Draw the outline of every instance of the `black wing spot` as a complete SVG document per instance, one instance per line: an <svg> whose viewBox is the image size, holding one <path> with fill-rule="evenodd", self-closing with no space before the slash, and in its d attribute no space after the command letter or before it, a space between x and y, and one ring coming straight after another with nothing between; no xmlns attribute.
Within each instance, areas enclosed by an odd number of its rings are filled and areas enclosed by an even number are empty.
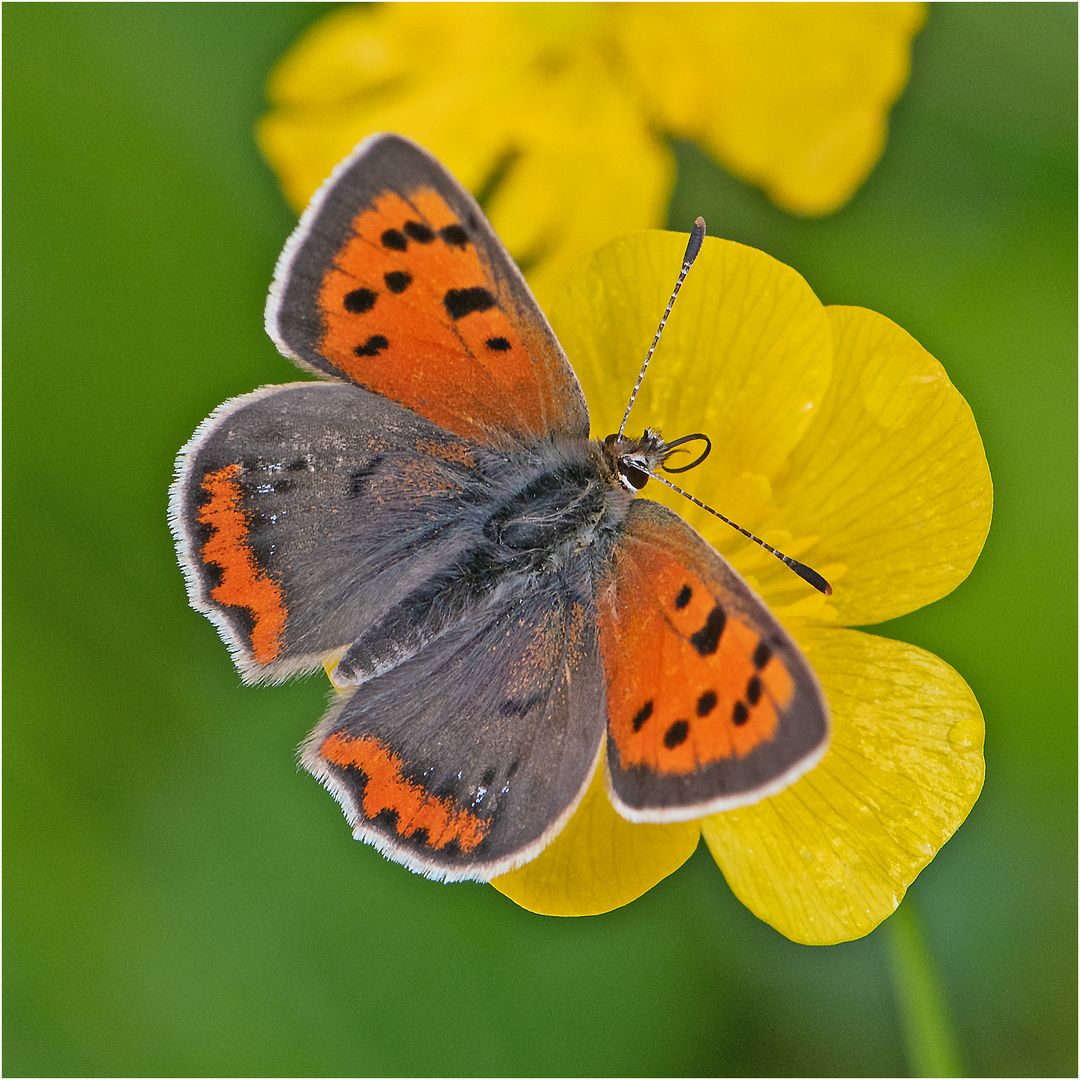
<svg viewBox="0 0 1080 1080"><path fill-rule="evenodd" d="M486 340L485 343L488 349L497 352L502 352L510 350L512 346L511 342L504 337L494 337Z"/></svg>
<svg viewBox="0 0 1080 1080"><path fill-rule="evenodd" d="M377 294L369 288L360 288L348 292L343 299L344 308L348 312L354 314L362 314L372 309L377 299Z"/></svg>
<svg viewBox="0 0 1080 1080"><path fill-rule="evenodd" d="M760 678L756 675L751 677L747 685L746 696L747 703L752 706L756 705L760 699L762 691L762 684Z"/></svg>
<svg viewBox="0 0 1080 1080"><path fill-rule="evenodd" d="M545 701L545 695L539 693L523 698L506 698L500 707L500 715L524 717Z"/></svg>
<svg viewBox="0 0 1080 1080"><path fill-rule="evenodd" d="M639 731L652 714L654 709L654 703L650 700L645 703L639 710L632 720L632 726L635 733Z"/></svg>
<svg viewBox="0 0 1080 1080"><path fill-rule="evenodd" d="M481 785L486 788L490 787L494 781L497 775L497 769L494 767L489 767L483 774L481 780Z"/></svg>
<svg viewBox="0 0 1080 1080"><path fill-rule="evenodd" d="M749 718L749 710L743 701L737 701L734 706L732 714L732 721L736 726L740 726L746 723Z"/></svg>
<svg viewBox="0 0 1080 1080"><path fill-rule="evenodd" d="M399 817L398 810L387 807L382 809L371 819L373 823L379 824L395 831L398 830Z"/></svg>
<svg viewBox="0 0 1080 1080"><path fill-rule="evenodd" d="M202 564L202 569L209 583L211 591L221 586L224 580L224 568L215 562L208 562L204 561ZM211 531L207 527L207 534ZM205 537L209 540L209 534Z"/></svg>
<svg viewBox="0 0 1080 1080"><path fill-rule="evenodd" d="M412 281L412 276L406 272L402 271L392 271L384 274L384 282L391 293L400 294L407 288Z"/></svg>
<svg viewBox="0 0 1080 1080"><path fill-rule="evenodd" d="M429 244L435 239L435 235L431 228L420 222L410 220L404 224L404 231L408 238L422 244Z"/></svg>
<svg viewBox="0 0 1080 1080"><path fill-rule="evenodd" d="M192 525L192 529L197 541L197 546L201 551L213 536L216 530L213 526L206 522L196 520ZM205 563L206 566L217 565L212 563Z"/></svg>
<svg viewBox="0 0 1080 1080"><path fill-rule="evenodd" d="M405 251L407 247L407 238L402 232L396 229L388 229L381 234L380 240L383 246L388 249L398 251Z"/></svg>
<svg viewBox="0 0 1080 1080"><path fill-rule="evenodd" d="M253 613L249 608L235 605L229 605L230 611L230 616L236 624L242 635L250 642L254 634L256 626L256 621Z"/></svg>
<svg viewBox="0 0 1080 1080"><path fill-rule="evenodd" d="M703 717L707 715L716 707L717 701L717 695L714 691L710 690L702 694L698 700L696 707L698 716Z"/></svg>
<svg viewBox="0 0 1080 1080"><path fill-rule="evenodd" d="M468 288L449 290L444 297L444 304L448 313L452 319L457 320L475 312L482 312L492 308L497 304L494 297L485 287L477 286Z"/></svg>
<svg viewBox="0 0 1080 1080"><path fill-rule="evenodd" d="M755 667L759 670L763 669L772 657L772 651L764 641L760 641L753 654L753 662Z"/></svg>
<svg viewBox="0 0 1080 1080"><path fill-rule="evenodd" d="M451 225L446 226L439 230L439 237L449 246L455 246L463 249L468 246L468 235L463 227L456 223Z"/></svg>
<svg viewBox="0 0 1080 1080"><path fill-rule="evenodd" d="M383 455L377 455L363 467L354 470L350 473L346 497L352 499L359 497L367 486L367 479L377 472L383 460Z"/></svg>
<svg viewBox="0 0 1080 1080"><path fill-rule="evenodd" d="M387 338L382 335L372 335L362 344L355 347L354 351L355 355L373 357L388 348L389 343Z"/></svg>
<svg viewBox="0 0 1080 1080"><path fill-rule="evenodd" d="M698 653L702 656L715 654L726 623L726 616L721 606L715 605L707 617L704 625L689 638L690 642Z"/></svg>
<svg viewBox="0 0 1080 1080"><path fill-rule="evenodd" d="M664 740L665 746L669 749L674 749L685 741L688 736L689 730L689 722L681 718L670 725L664 736Z"/></svg>
<svg viewBox="0 0 1080 1080"><path fill-rule="evenodd" d="M690 586L685 583L675 599L675 609L682 610L688 605L693 594Z"/></svg>

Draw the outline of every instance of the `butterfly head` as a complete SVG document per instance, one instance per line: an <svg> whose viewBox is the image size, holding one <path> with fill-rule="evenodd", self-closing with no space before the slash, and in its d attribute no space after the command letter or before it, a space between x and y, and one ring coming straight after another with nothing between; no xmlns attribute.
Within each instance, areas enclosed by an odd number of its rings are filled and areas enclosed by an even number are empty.
<svg viewBox="0 0 1080 1080"><path fill-rule="evenodd" d="M603 440L603 445L610 456L614 471L622 485L632 492L640 491L651 477L658 479L657 470L663 468L665 472L678 473L694 468L706 458L711 450L711 443L707 436L698 432L667 443L654 429L646 429L642 437L631 439L619 434L610 435ZM677 449L692 441L704 442L704 450L691 463L676 467L665 464Z"/></svg>

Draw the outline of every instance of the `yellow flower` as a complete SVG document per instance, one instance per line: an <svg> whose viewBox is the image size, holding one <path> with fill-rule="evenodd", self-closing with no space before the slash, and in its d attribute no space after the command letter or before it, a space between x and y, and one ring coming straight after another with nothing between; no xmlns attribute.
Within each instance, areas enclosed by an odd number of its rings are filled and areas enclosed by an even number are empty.
<svg viewBox="0 0 1080 1080"><path fill-rule="evenodd" d="M778 205L797 214L827 214L847 201L869 173L884 148L888 111L907 81L910 43L925 17L922 4L394 4L338 10L317 24L281 62L268 83L271 108L258 127L261 146L294 206L301 208L336 163L364 136L374 131L397 131L417 139L482 199L496 229L525 270L542 305L549 301L573 264L612 236L664 223L676 171L665 135L695 140L734 174L763 188Z"/></svg>
<svg viewBox="0 0 1080 1080"><path fill-rule="evenodd" d="M770 543L819 570L834 586L831 598L815 592L776 560L685 500L650 485L647 494L674 507L729 559L792 632L818 673L833 714L833 741L822 763L783 792L751 806L686 823L632 826L615 814L598 778L566 829L534 862L495 881L496 888L532 911L566 915L598 913L628 903L683 863L703 836L734 892L756 914L795 941L823 944L864 936L895 909L907 887L967 816L980 791L984 774L982 713L969 687L945 662L919 648L845 627L882 622L945 596L971 572L989 528L993 493L986 459L971 411L936 360L889 319L863 308L823 306L796 271L749 247L708 238L680 296L632 414L630 430L655 425L671 436L702 430L712 437L713 454L694 475L693 492ZM552 322L586 389L596 435L615 430L679 263L686 237L656 232L627 236L604 247L574 273L552 311Z"/></svg>

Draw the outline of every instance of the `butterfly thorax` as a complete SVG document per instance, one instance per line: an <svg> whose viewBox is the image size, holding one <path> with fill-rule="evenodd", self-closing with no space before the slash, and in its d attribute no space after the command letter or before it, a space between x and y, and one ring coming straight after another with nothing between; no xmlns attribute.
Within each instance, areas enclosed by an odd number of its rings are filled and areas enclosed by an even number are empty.
<svg viewBox="0 0 1080 1080"><path fill-rule="evenodd" d="M611 462L596 444L582 440L542 446L525 469L520 459L511 459L507 472L514 480L488 517L482 530L508 563L518 569L555 570L564 565L566 560L601 540L606 533L616 529L624 517L630 500L615 482Z"/></svg>
<svg viewBox="0 0 1080 1080"><path fill-rule="evenodd" d="M393 667L449 631L485 620L483 614L515 600L522 602L542 590L584 600L594 592L594 572L604 565L636 491L621 476L619 461L602 441L582 439L564 439L480 455L477 472L485 479L471 491L467 534L475 538L472 544L409 593L351 646L334 671L337 682L361 683ZM648 440L627 440L635 446Z"/></svg>

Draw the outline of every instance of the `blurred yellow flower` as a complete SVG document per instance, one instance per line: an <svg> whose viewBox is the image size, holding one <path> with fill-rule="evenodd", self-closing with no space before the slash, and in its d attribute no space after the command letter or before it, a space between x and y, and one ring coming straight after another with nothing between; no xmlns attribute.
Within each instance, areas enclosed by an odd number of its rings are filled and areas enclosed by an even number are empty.
<svg viewBox="0 0 1080 1080"><path fill-rule="evenodd" d="M910 42L926 17L923 4L395 4L340 9L322 20L283 58L268 83L270 109L259 125L259 142L294 207L301 208L336 163L364 136L374 131L396 131L418 139L483 200L489 219L524 269L542 305L548 304L572 265L603 242L626 231L663 224L676 170L666 136L695 140L736 176L762 187L779 206L798 214L830 213L848 200L874 166L885 144L888 111L908 80Z"/></svg>
<svg viewBox="0 0 1080 1080"><path fill-rule="evenodd" d="M673 434L703 430L712 436L714 453L695 474L694 491L759 536L826 575L835 590L830 598L814 592L781 564L696 507L663 489L646 494L674 507L732 562L795 636L818 673L834 716L832 744L822 763L781 793L750 806L687 823L633 826L616 815L598 778L568 827L535 861L493 882L498 889L529 910L562 915L599 913L629 902L682 864L703 836L734 892L756 914L793 940L824 945L866 935L895 909L908 886L969 813L982 787L983 716L969 687L947 664L920 648L845 628L892 619L943 597L968 576L990 525L993 488L973 414L938 362L897 325L870 310L822 305L797 272L754 249L709 237L682 292L632 414L631 431L647 424ZM623 237L600 250L572 275L551 312L553 325L586 389L595 432L614 431L665 302L686 237L654 232Z"/></svg>

